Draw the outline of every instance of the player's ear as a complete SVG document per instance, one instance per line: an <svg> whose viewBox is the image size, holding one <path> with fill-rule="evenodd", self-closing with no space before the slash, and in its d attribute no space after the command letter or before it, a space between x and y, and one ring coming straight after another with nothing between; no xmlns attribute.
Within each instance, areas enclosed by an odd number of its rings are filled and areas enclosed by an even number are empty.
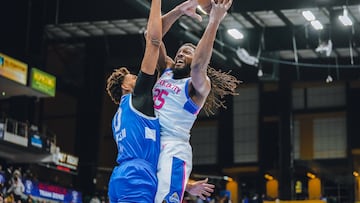
<svg viewBox="0 0 360 203"><path fill-rule="evenodd" d="M122 89L126 91L131 91L132 87L131 88L128 84L124 84L124 82L121 86Z"/></svg>

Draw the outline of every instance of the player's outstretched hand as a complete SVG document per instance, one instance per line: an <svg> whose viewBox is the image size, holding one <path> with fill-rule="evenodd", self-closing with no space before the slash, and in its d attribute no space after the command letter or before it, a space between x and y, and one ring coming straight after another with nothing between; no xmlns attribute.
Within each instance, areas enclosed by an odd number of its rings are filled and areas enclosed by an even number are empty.
<svg viewBox="0 0 360 203"><path fill-rule="evenodd" d="M198 181L195 181L187 184L186 191L192 195L200 197L202 200L206 200L206 197L208 197L212 195L210 194L214 192L215 185L208 183L208 178L206 178L206 179Z"/></svg>
<svg viewBox="0 0 360 203"><path fill-rule="evenodd" d="M208 21L213 21L215 20L219 22L223 20L232 4L233 0L220 0L214 1L216 0L211 0L212 7L209 16L210 20Z"/></svg>
<svg viewBox="0 0 360 203"><path fill-rule="evenodd" d="M178 7L183 14L195 19L200 22L202 21L202 16L196 13L196 9L198 5L198 1L196 0L187 0L178 6Z"/></svg>

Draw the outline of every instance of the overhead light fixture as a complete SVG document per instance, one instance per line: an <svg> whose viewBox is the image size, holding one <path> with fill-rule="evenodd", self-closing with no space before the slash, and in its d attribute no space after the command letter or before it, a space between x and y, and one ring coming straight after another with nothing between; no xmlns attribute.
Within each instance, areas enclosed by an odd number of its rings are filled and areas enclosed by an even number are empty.
<svg viewBox="0 0 360 203"><path fill-rule="evenodd" d="M261 68L259 68L258 71L257 75L258 77L262 77L263 76L263 72Z"/></svg>
<svg viewBox="0 0 360 203"><path fill-rule="evenodd" d="M322 30L323 28L323 26L320 21L316 20L314 20L310 22L314 29L318 30Z"/></svg>
<svg viewBox="0 0 360 203"><path fill-rule="evenodd" d="M348 11L346 7L344 5L343 15L341 15L338 17L341 22L344 26L352 26L353 24L352 20L350 19L348 15Z"/></svg>
<svg viewBox="0 0 360 203"><path fill-rule="evenodd" d="M244 35L238 30L234 28L232 29L228 29L227 31L229 35L233 37L233 38L238 40L239 39L243 39L244 37Z"/></svg>
<svg viewBox="0 0 360 203"><path fill-rule="evenodd" d="M249 64L247 65L257 66L259 62L258 58L254 57L255 56L250 56L248 52L244 49L242 48L238 48L236 51L236 53L239 59L244 63Z"/></svg>
<svg viewBox="0 0 360 203"><path fill-rule="evenodd" d="M307 21L314 21L316 19L314 15L311 11L307 10L305 11L303 11L302 14Z"/></svg>

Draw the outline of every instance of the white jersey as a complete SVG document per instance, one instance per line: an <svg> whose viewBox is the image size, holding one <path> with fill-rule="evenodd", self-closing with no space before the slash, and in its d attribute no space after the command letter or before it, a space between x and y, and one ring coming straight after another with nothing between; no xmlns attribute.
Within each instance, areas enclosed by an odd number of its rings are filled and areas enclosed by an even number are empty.
<svg viewBox="0 0 360 203"><path fill-rule="evenodd" d="M180 139L185 141L189 141L190 137L190 131L194 123L201 108L194 103L191 99L189 95L189 87L190 77L182 79L173 79L173 73L171 69L166 69L155 85L153 89L154 101L154 108L159 118L160 122L160 133L161 137L168 136L172 136Z"/></svg>
<svg viewBox="0 0 360 203"><path fill-rule="evenodd" d="M153 88L154 102L154 108L160 122L160 138L161 148L158 166L157 176L158 178L158 186L155 198L155 203L169 202L176 203L181 203L185 192L186 185L192 169L192 149L189 142L190 136L190 131L195 121L200 108L193 102L189 96L189 86L190 78L178 79L173 79L173 73L170 69L166 69Z"/></svg>

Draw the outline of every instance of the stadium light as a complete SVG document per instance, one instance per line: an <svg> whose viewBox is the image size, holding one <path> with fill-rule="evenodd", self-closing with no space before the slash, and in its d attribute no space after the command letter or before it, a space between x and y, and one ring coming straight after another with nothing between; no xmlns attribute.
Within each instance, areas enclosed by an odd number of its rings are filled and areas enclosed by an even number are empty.
<svg viewBox="0 0 360 203"><path fill-rule="evenodd" d="M303 11L302 14L307 21L311 21L310 22L315 20L316 19L314 15L311 11L307 10L305 11Z"/></svg>
<svg viewBox="0 0 360 203"><path fill-rule="evenodd" d="M244 37L244 35L238 30L234 28L232 29L228 29L227 31L229 35L233 37L233 38L238 40L239 39L243 39Z"/></svg>
<svg viewBox="0 0 360 203"><path fill-rule="evenodd" d="M346 7L344 7L343 14L344 15L341 15L338 17L341 22L344 26L352 26L353 24L352 20L350 19L348 15L348 11Z"/></svg>

